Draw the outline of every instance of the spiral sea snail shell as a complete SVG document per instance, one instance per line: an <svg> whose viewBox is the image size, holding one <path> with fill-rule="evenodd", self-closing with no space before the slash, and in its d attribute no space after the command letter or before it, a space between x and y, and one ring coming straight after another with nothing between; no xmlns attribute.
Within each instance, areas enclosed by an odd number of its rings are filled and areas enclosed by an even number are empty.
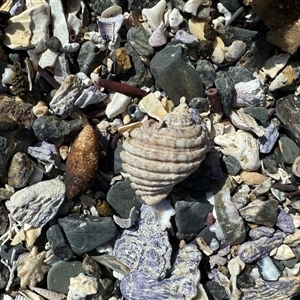
<svg viewBox="0 0 300 300"><path fill-rule="evenodd" d="M188 111L188 105L183 101L174 111L164 116L162 121L149 120L143 123L142 126L131 131L123 143L123 149L121 156L123 169L128 173L131 181L131 186L136 190L136 194L140 196L149 205L156 205L162 200L166 198L174 186L187 177L198 168L201 162L205 158L206 148L206 135L201 126L195 123Z"/></svg>

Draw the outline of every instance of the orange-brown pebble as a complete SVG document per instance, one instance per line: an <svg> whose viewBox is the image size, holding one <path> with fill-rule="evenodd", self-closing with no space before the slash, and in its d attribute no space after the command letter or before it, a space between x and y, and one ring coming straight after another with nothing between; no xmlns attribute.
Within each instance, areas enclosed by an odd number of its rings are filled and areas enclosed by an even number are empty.
<svg viewBox="0 0 300 300"><path fill-rule="evenodd" d="M241 173L239 174L243 182L251 186L255 186L260 184L266 180L267 178L267 177L259 173L255 172L241 171Z"/></svg>
<svg viewBox="0 0 300 300"><path fill-rule="evenodd" d="M99 146L96 132L90 124L86 123L84 127L75 140L71 146L70 151L67 158L66 165L66 172L65 181L67 192L68 198L72 199L83 192L87 191L93 184L96 173L98 166Z"/></svg>

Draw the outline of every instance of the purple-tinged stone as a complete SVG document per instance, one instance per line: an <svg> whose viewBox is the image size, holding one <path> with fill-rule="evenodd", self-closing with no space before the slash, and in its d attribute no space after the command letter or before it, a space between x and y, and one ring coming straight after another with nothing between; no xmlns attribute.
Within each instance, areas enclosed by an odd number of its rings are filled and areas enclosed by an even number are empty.
<svg viewBox="0 0 300 300"><path fill-rule="evenodd" d="M234 245L242 243L246 238L246 230L243 218L240 216L239 212L236 207L231 200L230 193L228 188L225 187L215 195L215 209L218 221L223 233L225 237L225 241L229 243L230 245Z"/></svg>
<svg viewBox="0 0 300 300"><path fill-rule="evenodd" d="M142 300L159 299L172 300L193 299L197 294L197 287L200 277L199 263L202 257L200 252L195 245L190 244L182 248L180 248L173 267L173 270L170 277L162 280L158 280L146 271L142 272L137 270L134 270L123 278L120 283L121 292L124 298L132 300Z"/></svg>
<svg viewBox="0 0 300 300"><path fill-rule="evenodd" d="M223 71L219 71L217 74L217 77L215 81L215 85L218 91L221 101L223 107L223 111L227 117L231 113L234 96L235 91L233 82L227 73Z"/></svg>
<svg viewBox="0 0 300 300"><path fill-rule="evenodd" d="M275 233L273 237L262 237L256 240L252 241L246 242L240 245L238 249L238 254L241 260L246 263L251 263L260 258L264 256L269 255L271 251L282 244L285 236L285 234L281 232L277 233Z"/></svg>
<svg viewBox="0 0 300 300"><path fill-rule="evenodd" d="M100 33L103 39L112 41L115 42L118 36L118 32L120 29L124 20L124 16L121 14L114 17L108 18L99 18L97 19L97 23L99 30Z"/></svg>
<svg viewBox="0 0 300 300"><path fill-rule="evenodd" d="M167 42L167 35L168 33L165 25L162 21L161 23L157 29L155 29L149 39L149 43L151 47L159 47L165 45Z"/></svg>
<svg viewBox="0 0 300 300"><path fill-rule="evenodd" d="M205 59L199 59L197 62L196 69L204 85L207 90L213 87L216 77L216 71L212 64L212 63Z"/></svg>
<svg viewBox="0 0 300 300"><path fill-rule="evenodd" d="M181 29L176 32L174 39L181 42L185 44L189 47L194 47L200 44L198 38L193 35L189 33L184 30Z"/></svg>
<svg viewBox="0 0 300 300"><path fill-rule="evenodd" d="M280 211L278 215L277 220L276 226L281 229L284 233L286 233L290 234L295 232L295 226L293 220L293 219L290 214L289 214L282 209L280 209Z"/></svg>
<svg viewBox="0 0 300 300"><path fill-rule="evenodd" d="M81 108L83 108L87 106L88 105L100 103L108 97L107 94L100 92L100 90L93 85L89 87L84 89L77 99L75 100L74 105L75 106Z"/></svg>
<svg viewBox="0 0 300 300"><path fill-rule="evenodd" d="M265 226L259 226L259 227L252 229L249 232L249 237L250 235L251 239L256 240L262 237L272 237L275 232L275 230L274 228L270 228Z"/></svg>
<svg viewBox="0 0 300 300"><path fill-rule="evenodd" d="M282 123L282 125L285 129L288 135L299 145L300 143L300 134L299 117L300 101L300 97L293 95L295 94L291 94L287 96L279 99L278 98L276 109L276 115Z"/></svg>
<svg viewBox="0 0 300 300"><path fill-rule="evenodd" d="M265 129L265 133L261 138L260 136L258 140L259 142L259 147L260 153L266 153L264 154L270 153L274 146L278 138L279 134L279 133L276 126L272 123Z"/></svg>

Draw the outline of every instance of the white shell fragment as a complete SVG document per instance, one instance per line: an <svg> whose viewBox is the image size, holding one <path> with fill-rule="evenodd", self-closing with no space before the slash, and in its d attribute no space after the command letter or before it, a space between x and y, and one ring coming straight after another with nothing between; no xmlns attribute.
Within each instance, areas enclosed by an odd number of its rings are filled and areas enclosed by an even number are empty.
<svg viewBox="0 0 300 300"><path fill-rule="evenodd" d="M7 207L10 212L13 219L22 223L23 224L27 223L32 226L41 228L50 220L55 216L60 206L65 198L65 194L66 190L65 185L60 179L53 179L51 180L42 181L31 186L26 187L12 195L9 201L6 202Z"/></svg>
<svg viewBox="0 0 300 300"><path fill-rule="evenodd" d="M146 22L152 32L156 29L157 29L163 20L164 15L164 11L166 7L166 1L164 0L160 0L156 5L151 8L146 8L142 9L142 14L143 18Z"/></svg>
<svg viewBox="0 0 300 300"><path fill-rule="evenodd" d="M287 65L282 71L282 72L277 75L270 85L269 88L270 91L274 91L283 87L284 87L288 86L292 84L296 78L296 74L292 66L291 65Z"/></svg>
<svg viewBox="0 0 300 300"><path fill-rule="evenodd" d="M228 47L223 47L224 57L227 62L235 62L245 53L246 49L246 45L243 41L237 40L236 40Z"/></svg>
<svg viewBox="0 0 300 300"><path fill-rule="evenodd" d="M48 27L50 23L50 6L46 1L42 0L38 1L36 5L32 6L21 13L15 16L11 17L8 21L8 26L4 28L5 34L5 38L3 42L4 45L11 49L18 50L26 50L35 47L41 39L48 37L49 33Z"/></svg>
<svg viewBox="0 0 300 300"><path fill-rule="evenodd" d="M270 76L271 78L275 78L278 73L282 70L287 63L290 57L290 54L286 53L282 54L275 55L269 58L265 63L262 69L266 75Z"/></svg>
<svg viewBox="0 0 300 300"><path fill-rule="evenodd" d="M42 68L50 67L53 68L56 64L58 57L59 53L54 52L49 49L48 49L44 52L43 52L38 62L38 65Z"/></svg>
<svg viewBox="0 0 300 300"><path fill-rule="evenodd" d="M14 72L12 68L9 67L4 69L4 73L2 75L2 84L12 84L12 81L14 77Z"/></svg>
<svg viewBox="0 0 300 300"><path fill-rule="evenodd" d="M125 111L130 103L131 99L131 97L121 93L117 92L116 92L112 98L111 102L108 104L105 111L108 118L113 118L122 113Z"/></svg>
<svg viewBox="0 0 300 300"><path fill-rule="evenodd" d="M197 12L200 5L203 6L211 6L212 2L209 0L188 0L185 4L183 10L184 11L188 13L190 13L194 15L195 16L197 16Z"/></svg>
<svg viewBox="0 0 300 300"><path fill-rule="evenodd" d="M180 13L178 9L174 8L171 12L169 16L169 24L172 33L176 33L179 29L180 24L184 21L184 19L183 17Z"/></svg>

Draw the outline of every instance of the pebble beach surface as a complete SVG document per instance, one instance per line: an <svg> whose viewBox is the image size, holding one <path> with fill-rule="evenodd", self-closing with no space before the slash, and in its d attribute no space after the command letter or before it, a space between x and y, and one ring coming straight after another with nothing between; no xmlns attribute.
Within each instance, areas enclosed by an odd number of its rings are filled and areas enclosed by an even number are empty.
<svg viewBox="0 0 300 300"><path fill-rule="evenodd" d="M298 31L297 3L289 1L232 0L159 0L104 0L65 1L61 0L4 0L0 6L0 71L2 78L0 89L0 299L99 300L184 300L298 299L300 292L300 176L299 77L300 73Z"/></svg>

